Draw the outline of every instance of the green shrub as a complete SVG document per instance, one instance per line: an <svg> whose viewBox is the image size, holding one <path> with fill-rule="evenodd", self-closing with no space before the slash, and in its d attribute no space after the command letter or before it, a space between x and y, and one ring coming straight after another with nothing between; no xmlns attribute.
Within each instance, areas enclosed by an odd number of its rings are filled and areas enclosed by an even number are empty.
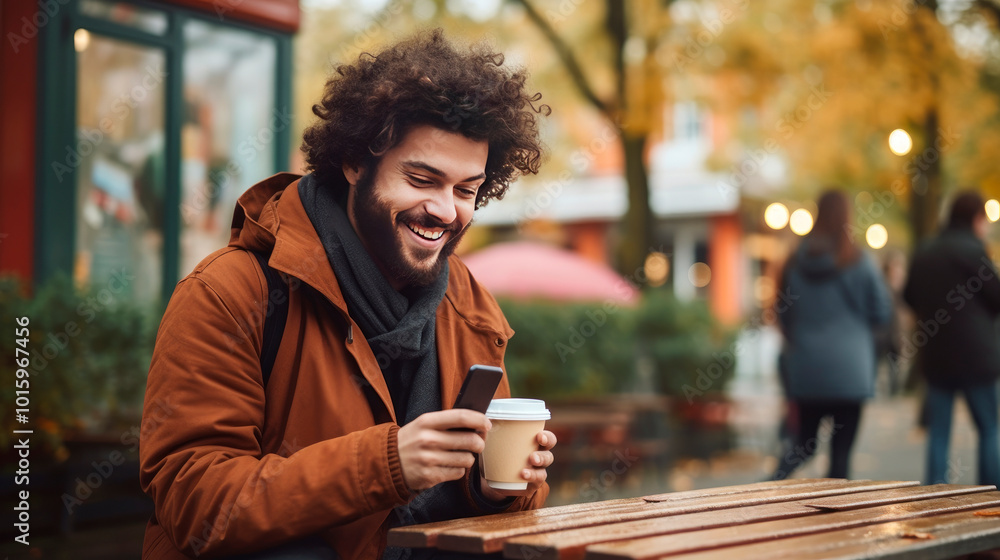
<svg viewBox="0 0 1000 560"><path fill-rule="evenodd" d="M733 335L719 326L703 302L681 303L664 290L652 290L646 293L637 308L628 308L610 304L563 304L543 301L527 302L500 300L501 306L516 334L509 343L505 359L513 394L551 399L594 396L645 390L645 385L637 377L637 357L644 355L653 366L654 389L661 394L680 397L721 392L733 373L733 360L718 359L729 350ZM711 374L710 383L697 377Z"/></svg>
<svg viewBox="0 0 1000 560"><path fill-rule="evenodd" d="M627 310L611 305L606 309L599 305L570 305L539 301L526 303L503 300L501 305L508 320L516 333L510 342L506 353L505 363L515 395L528 395L546 398L604 394L626 390L631 379L632 351L629 333L633 330L629 323L633 319Z"/></svg>
<svg viewBox="0 0 1000 560"><path fill-rule="evenodd" d="M721 393L734 374L735 358L731 347L735 341L735 333L722 327L713 316L705 301L681 302L667 292L662 290L648 292L637 310L636 336L648 354L654 368L657 389L663 394L691 399L697 397Z"/></svg>
<svg viewBox="0 0 1000 560"><path fill-rule="evenodd" d="M2 423L1 443L6 445L12 429L19 429L15 416L16 345L14 336L18 317L27 317L30 321L29 362L30 384L29 426L50 445L58 446L64 436L73 432L117 430L139 420L155 332L154 311L140 308L109 291L79 290L66 276L57 276L38 288L33 297L27 298L21 282L11 278L0 279L0 324L8 334L0 352L0 378L10 381L0 384L0 419Z"/></svg>

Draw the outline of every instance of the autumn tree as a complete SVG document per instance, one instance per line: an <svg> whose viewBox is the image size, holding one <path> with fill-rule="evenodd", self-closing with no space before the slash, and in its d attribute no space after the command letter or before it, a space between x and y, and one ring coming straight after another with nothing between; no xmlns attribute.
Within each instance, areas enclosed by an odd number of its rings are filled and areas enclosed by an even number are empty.
<svg viewBox="0 0 1000 560"><path fill-rule="evenodd" d="M601 37L595 39L606 46L606 55L598 59L610 68L610 87L597 88L577 55L580 46L571 44L556 28L558 24L572 20L583 2L579 0L563 0L542 5L531 0L516 0L525 10L528 17L550 44L579 95L615 129L623 156L628 205L622 224L622 236L618 252L618 268L624 274L629 275L642 268L647 253L653 245L653 217L649 200L649 175L645 158L652 134L657 132L664 100L662 65L657 62L655 55L663 30L669 28L668 2L606 0L603 4ZM594 66L595 59L589 59L590 66Z"/></svg>
<svg viewBox="0 0 1000 560"><path fill-rule="evenodd" d="M774 0L750 5L747 14L720 34L717 45L723 56L702 60L696 71L711 78L710 85L734 85L703 90L706 101L741 132L740 142L758 150L770 140L776 148L766 153L788 164L789 192L798 199L810 199L827 184L838 184L857 194L857 221L871 220L874 211L910 225L909 232L917 241L935 230L946 189L961 185L975 185L996 193L995 173L982 164L992 156L980 147L999 141L996 123L997 96L980 85L983 55L957 46L954 30L943 22L935 1L907 2ZM890 131L902 127L914 137L913 151L902 157L891 154L885 142ZM714 158L719 167L738 166L745 153L722 144ZM748 125L741 109L750 108L756 117Z"/></svg>

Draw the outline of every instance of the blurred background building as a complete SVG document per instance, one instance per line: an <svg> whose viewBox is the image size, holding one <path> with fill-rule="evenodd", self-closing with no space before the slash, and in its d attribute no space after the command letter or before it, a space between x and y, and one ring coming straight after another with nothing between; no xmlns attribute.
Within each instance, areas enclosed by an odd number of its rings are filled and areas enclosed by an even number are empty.
<svg viewBox="0 0 1000 560"><path fill-rule="evenodd" d="M58 271L70 273L79 284L104 285L125 267L134 278L127 287L136 302L165 302L177 280L211 250L227 243L233 202L253 181L287 168L291 130L292 35L300 26L300 9L296 0L179 0L175 2L120 2L101 0L54 0L46 2L4 2L3 11L3 143L0 223L7 236L0 246L0 269L40 283Z"/></svg>

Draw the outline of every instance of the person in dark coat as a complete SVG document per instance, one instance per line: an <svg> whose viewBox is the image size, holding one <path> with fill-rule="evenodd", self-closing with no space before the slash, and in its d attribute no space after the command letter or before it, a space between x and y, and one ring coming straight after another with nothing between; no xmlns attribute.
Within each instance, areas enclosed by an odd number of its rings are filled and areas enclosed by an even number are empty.
<svg viewBox="0 0 1000 560"><path fill-rule="evenodd" d="M995 264L988 257L984 243L989 226L982 197L976 192L964 192L954 200L947 227L936 237L918 250L912 262L904 295L905 300L914 310L918 320L914 334L905 346L918 350L918 363L928 383L927 407L929 435L926 480L930 484L948 482L948 453L954 396L957 391L964 395L979 434L978 459L978 479L980 484L1000 485L1000 441L998 437L998 406L996 381L1000 376L1000 342L997 331L997 318L1000 313L1000 281Z"/></svg>
<svg viewBox="0 0 1000 560"><path fill-rule="evenodd" d="M863 400L873 396L877 361L873 329L889 321L892 310L891 298L877 265L871 257L857 248L850 233L850 212L846 195L831 189L819 198L816 223L786 264L781 283L782 303L776 310L786 343L782 354L780 368L787 397L799 417L794 446L784 450L772 479L783 480L814 454L819 442L818 431L822 419L828 417L833 421L829 478L848 478L850 454L860 420Z"/></svg>

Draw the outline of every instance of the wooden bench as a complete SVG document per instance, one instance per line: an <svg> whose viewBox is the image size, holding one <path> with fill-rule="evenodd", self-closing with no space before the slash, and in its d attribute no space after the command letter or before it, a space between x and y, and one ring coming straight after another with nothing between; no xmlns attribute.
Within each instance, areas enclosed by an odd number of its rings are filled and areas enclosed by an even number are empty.
<svg viewBox="0 0 1000 560"><path fill-rule="evenodd" d="M690 560L756 559L900 558L945 559L1000 547L1000 494L994 486L920 485L916 482L824 479L798 479L586 503L427 524L392 529L389 534L390 546L429 547L466 554L528 560L549 559L609 560L666 558Z"/></svg>

